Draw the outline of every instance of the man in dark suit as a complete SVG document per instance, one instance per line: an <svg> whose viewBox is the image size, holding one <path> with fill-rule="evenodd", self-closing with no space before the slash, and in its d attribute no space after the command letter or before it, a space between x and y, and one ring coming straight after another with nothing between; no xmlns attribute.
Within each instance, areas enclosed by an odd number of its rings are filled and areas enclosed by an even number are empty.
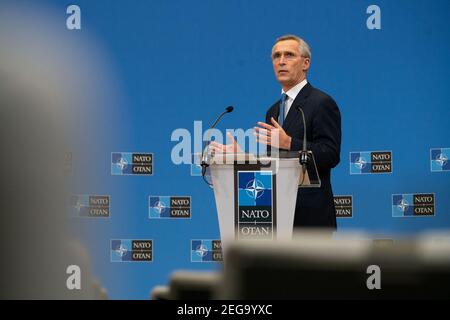
<svg viewBox="0 0 450 320"><path fill-rule="evenodd" d="M341 126L340 110L334 100L327 94L315 88L307 81L306 77L310 64L311 55L309 45L298 36L288 35L277 39L272 50L272 61L276 77L282 88L282 98L269 108L266 114L266 122L258 122L255 132L258 142L266 144L269 148L278 148L282 150L297 151L302 149L303 131L302 115L296 108L301 107L305 116L306 126L307 148L313 152L321 182L321 188L298 188L294 227L308 228L307 227L336 229L336 220L332 189L330 180L331 170L340 162Z"/></svg>

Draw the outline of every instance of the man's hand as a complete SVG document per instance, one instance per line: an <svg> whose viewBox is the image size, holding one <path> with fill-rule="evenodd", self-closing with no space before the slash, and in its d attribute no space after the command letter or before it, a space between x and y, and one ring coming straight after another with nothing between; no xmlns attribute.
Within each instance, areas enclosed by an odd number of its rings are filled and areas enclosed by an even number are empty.
<svg viewBox="0 0 450 320"><path fill-rule="evenodd" d="M272 146L273 147L281 149L290 150L291 146L291 137L287 135L283 128L275 121L273 117L271 117L271 121L272 125L267 124L263 122L258 122L259 127L255 127L255 131L254 133L256 137L257 142Z"/></svg>
<svg viewBox="0 0 450 320"><path fill-rule="evenodd" d="M227 136L229 140L231 143L225 145L214 141L211 142L210 145L211 150L216 153L237 153L242 152L242 150L229 131L228 133L227 131Z"/></svg>

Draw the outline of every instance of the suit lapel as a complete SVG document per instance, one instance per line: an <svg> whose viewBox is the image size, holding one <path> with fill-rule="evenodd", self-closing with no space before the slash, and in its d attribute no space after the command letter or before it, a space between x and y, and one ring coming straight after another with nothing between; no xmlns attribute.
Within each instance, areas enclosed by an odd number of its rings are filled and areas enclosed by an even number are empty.
<svg viewBox="0 0 450 320"><path fill-rule="evenodd" d="M307 98L312 90L312 88L313 88L309 82L301 89L291 106L288 113L282 128L286 131L293 125L296 123L300 122L301 123L300 119L301 113L297 110L296 106L304 107L304 103Z"/></svg>

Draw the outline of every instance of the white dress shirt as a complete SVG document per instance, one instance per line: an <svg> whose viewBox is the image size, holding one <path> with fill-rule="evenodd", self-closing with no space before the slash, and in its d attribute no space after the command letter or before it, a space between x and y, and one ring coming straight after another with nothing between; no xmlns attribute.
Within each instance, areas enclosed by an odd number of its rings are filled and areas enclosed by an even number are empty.
<svg viewBox="0 0 450 320"><path fill-rule="evenodd" d="M285 109L285 115L284 119L286 119L286 117L289 111L291 106L298 94L301 90L307 83L307 79L305 77L305 79L290 89L286 92L285 93L283 89L282 91L282 95L284 92L287 96L286 98Z"/></svg>

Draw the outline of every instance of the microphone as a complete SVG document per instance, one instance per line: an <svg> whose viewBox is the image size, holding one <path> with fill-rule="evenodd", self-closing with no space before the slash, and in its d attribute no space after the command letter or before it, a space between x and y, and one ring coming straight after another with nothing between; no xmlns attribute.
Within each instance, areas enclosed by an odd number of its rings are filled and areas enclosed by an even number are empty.
<svg viewBox="0 0 450 320"><path fill-rule="evenodd" d="M299 161L303 168L304 170L305 168L304 166L307 164L308 160L308 156L306 146L307 146L306 131L306 123L304 113L300 105L297 105L296 108L301 114L302 115L303 127L303 141L302 150L300 153L300 157Z"/></svg>
<svg viewBox="0 0 450 320"><path fill-rule="evenodd" d="M234 109L234 107L233 106L229 106L226 108L226 112L229 113L231 113Z"/></svg>
<svg viewBox="0 0 450 320"><path fill-rule="evenodd" d="M204 147L202 153L202 159L201 164L202 170L202 174L203 178L206 172L206 169L209 165L209 159L208 152L205 153L205 151L209 145L210 142L208 137L205 141ZM234 107L232 106L228 106L217 118L215 121L208 130L213 129L221 118L227 113L231 113L234 109Z"/></svg>

